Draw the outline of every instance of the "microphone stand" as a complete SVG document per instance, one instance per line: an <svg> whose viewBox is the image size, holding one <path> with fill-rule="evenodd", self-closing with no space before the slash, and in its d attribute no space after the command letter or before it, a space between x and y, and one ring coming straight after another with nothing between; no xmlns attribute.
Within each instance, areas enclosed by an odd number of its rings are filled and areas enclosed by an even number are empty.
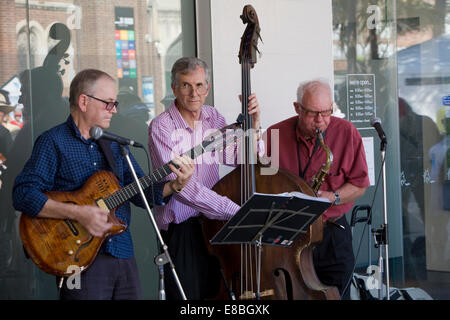
<svg viewBox="0 0 450 320"><path fill-rule="evenodd" d="M131 170L134 178L139 189L140 194L143 201L147 212L162 248L164 252L155 258L155 262L161 269L164 264L169 263L173 275L177 286L179 290L183 300L187 300L186 296L182 287L180 281L176 272L175 267L171 259L168 250L168 246L164 242L149 205L146 198L143 190L129 156L129 152L122 143L118 145L120 145L121 153L126 159ZM165 293L160 292L159 296L161 300L161 298L165 298Z"/></svg>
<svg viewBox="0 0 450 320"><path fill-rule="evenodd" d="M382 225L380 229L372 229L375 239L375 246L378 250L379 278L380 276L379 283L380 287L378 289L379 300L382 300L383 295L382 291L383 283L383 274L387 275L386 276L386 300L390 300L389 270L388 237L388 223L387 216L386 185L385 153L387 141L385 137L381 140L380 148L381 154L382 166L383 198L384 220ZM385 260L383 264L383 248L384 246Z"/></svg>

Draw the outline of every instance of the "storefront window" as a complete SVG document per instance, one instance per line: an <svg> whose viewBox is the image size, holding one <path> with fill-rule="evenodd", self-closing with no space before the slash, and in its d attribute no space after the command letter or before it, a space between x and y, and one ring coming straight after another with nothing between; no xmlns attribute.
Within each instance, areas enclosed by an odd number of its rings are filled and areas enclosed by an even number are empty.
<svg viewBox="0 0 450 320"><path fill-rule="evenodd" d="M449 179L449 145L448 141L450 109L449 53L450 43L450 2L443 0L415 1L404 0L390 1L361 1L333 0L335 91L336 101L350 121L354 122L363 137L368 136L371 130L362 125L367 118L350 118L355 107L362 108L367 117L379 117L388 136L388 142L386 166L387 172L387 213L389 217L389 234L391 285L399 287L419 287L436 299L448 299L450 284L450 207L447 202L450 198ZM358 249L361 238L364 244L358 258L358 269L364 273L366 266L377 264L378 250L372 246L372 252L367 255L370 229L361 225L355 225L354 247ZM349 86L349 79L369 77L374 81L375 98L373 105L367 101L357 101ZM362 201L371 204L374 197L372 228L383 222L379 217L383 215L382 198L371 186ZM380 164L376 162L374 172L378 174ZM360 230L365 230L365 236L360 236ZM375 149L375 163L378 156ZM376 174L375 185L379 178Z"/></svg>
<svg viewBox="0 0 450 320"><path fill-rule="evenodd" d="M0 77L0 88L14 108L5 113L4 123L9 129L11 142L8 146L0 145L0 152L7 160L3 163L8 169L2 170L0 196L1 213L0 222L0 299L51 299L57 297L55 278L41 271L25 256L19 235L19 212L14 211L11 202L11 191L14 179L23 167L30 154L35 139L44 131L66 120L69 114L68 96L70 82L78 71L89 68L101 69L117 79L119 108L111 124L110 131L147 145L148 124L155 116L164 111L171 96L168 76L174 60L184 55L195 56L195 51L194 8L194 1L169 0L86 1L80 0L33 1L17 0L7 0L0 3L2 39L0 46L0 63L2 70ZM144 298L156 299L158 271L153 261L158 252L156 235L145 211L132 206L133 221L131 225L137 261L141 276ZM142 151L133 151L134 155L144 170L149 167L146 154ZM17 117L18 126L13 125Z"/></svg>

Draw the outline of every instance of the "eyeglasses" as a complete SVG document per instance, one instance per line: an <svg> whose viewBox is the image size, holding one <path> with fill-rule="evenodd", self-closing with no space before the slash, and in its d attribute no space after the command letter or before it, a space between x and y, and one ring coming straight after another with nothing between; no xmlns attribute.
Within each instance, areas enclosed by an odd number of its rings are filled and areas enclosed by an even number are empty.
<svg viewBox="0 0 450 320"><path fill-rule="evenodd" d="M119 104L119 102L117 101L106 101L90 95L86 94L86 96L87 96L96 100L97 100L106 104L106 107L105 107L107 111L111 111L115 106L117 108Z"/></svg>
<svg viewBox="0 0 450 320"><path fill-rule="evenodd" d="M177 87L183 95L188 95L192 93L193 87L191 84L187 83L183 83L181 86L177 86ZM197 94L202 95L206 94L208 90L207 85L201 83L196 85L195 90Z"/></svg>
<svg viewBox="0 0 450 320"><path fill-rule="evenodd" d="M319 114L323 117L327 117L331 115L333 112L332 103L329 110L317 111L311 110L306 108L301 105L300 106L304 113L307 117L317 117L318 113Z"/></svg>

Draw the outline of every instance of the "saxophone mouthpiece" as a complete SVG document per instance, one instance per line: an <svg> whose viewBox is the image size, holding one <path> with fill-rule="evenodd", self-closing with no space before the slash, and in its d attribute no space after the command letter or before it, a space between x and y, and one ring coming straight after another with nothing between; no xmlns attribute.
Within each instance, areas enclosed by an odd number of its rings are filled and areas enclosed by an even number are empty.
<svg viewBox="0 0 450 320"><path fill-rule="evenodd" d="M316 128L316 134L319 139L323 139L322 132L319 128Z"/></svg>

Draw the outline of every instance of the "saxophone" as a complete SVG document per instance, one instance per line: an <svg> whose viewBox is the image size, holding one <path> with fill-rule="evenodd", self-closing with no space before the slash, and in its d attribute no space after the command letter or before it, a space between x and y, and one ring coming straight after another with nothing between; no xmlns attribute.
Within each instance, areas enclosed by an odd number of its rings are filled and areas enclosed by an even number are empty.
<svg viewBox="0 0 450 320"><path fill-rule="evenodd" d="M325 145L323 137L322 132L320 129L316 129L317 137L319 139L321 147L326 151L327 157L326 163L323 164L321 168L312 179L311 182L311 186L316 194L325 178L325 177L328 173L332 164L333 159L333 155L330 149Z"/></svg>

